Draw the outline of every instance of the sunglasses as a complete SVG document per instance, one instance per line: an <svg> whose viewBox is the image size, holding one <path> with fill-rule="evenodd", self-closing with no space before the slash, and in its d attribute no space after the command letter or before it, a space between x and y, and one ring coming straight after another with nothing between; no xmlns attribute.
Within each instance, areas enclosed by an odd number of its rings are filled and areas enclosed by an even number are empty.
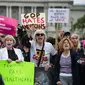
<svg viewBox="0 0 85 85"><path fill-rule="evenodd" d="M43 33L39 34L39 33L35 35L37 36L44 36L44 34Z"/></svg>

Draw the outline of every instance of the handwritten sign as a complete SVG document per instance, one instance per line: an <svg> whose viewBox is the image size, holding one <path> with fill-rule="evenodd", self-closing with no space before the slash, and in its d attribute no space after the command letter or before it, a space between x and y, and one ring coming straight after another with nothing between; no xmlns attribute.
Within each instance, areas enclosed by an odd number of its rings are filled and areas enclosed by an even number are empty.
<svg viewBox="0 0 85 85"><path fill-rule="evenodd" d="M48 11L48 22L51 23L68 23L69 21L69 9L61 9L53 8L49 8Z"/></svg>
<svg viewBox="0 0 85 85"><path fill-rule="evenodd" d="M21 14L21 19L22 25L24 28L33 30L38 29L45 29L46 24L45 17L45 13L29 13L27 14Z"/></svg>
<svg viewBox="0 0 85 85"><path fill-rule="evenodd" d="M34 85L34 64L30 62L29 63L27 62L23 62L17 63L13 61L14 62L8 63L7 61L1 60L0 61L0 74L2 75L5 85Z"/></svg>
<svg viewBox="0 0 85 85"><path fill-rule="evenodd" d="M0 32L4 34L9 34L15 36L16 34L16 30L18 23L19 22L15 19L6 17L7 16L0 16Z"/></svg>

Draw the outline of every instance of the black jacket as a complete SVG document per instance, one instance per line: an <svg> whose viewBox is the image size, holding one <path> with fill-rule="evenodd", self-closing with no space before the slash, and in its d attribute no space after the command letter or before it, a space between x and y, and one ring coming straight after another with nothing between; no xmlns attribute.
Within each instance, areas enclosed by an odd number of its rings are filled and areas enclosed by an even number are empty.
<svg viewBox="0 0 85 85"><path fill-rule="evenodd" d="M71 50L70 52L71 54L71 65L72 73L73 85L80 85L79 71L78 69L77 58L77 53L76 52ZM60 80L59 76L60 72L60 58L62 53L58 53L55 60L55 71L56 69L55 73L56 71L55 76L55 83Z"/></svg>

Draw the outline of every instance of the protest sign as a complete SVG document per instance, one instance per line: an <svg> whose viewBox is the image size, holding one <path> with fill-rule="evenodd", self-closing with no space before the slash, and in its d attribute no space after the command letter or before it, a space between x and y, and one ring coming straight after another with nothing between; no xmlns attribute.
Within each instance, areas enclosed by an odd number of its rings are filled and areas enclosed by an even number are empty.
<svg viewBox="0 0 85 85"><path fill-rule="evenodd" d="M63 9L53 8L49 8L48 11L48 22L51 23L68 23L69 21L69 9Z"/></svg>
<svg viewBox="0 0 85 85"><path fill-rule="evenodd" d="M2 75L5 85L34 85L34 64L30 62L23 62L17 63L14 61L10 63L9 63L5 60L0 60L0 74Z"/></svg>
<svg viewBox="0 0 85 85"><path fill-rule="evenodd" d="M21 14L21 23L24 28L30 30L34 30L41 29L45 29L46 23L45 17L45 13L28 13L26 14Z"/></svg>
<svg viewBox="0 0 85 85"><path fill-rule="evenodd" d="M19 22L15 19L6 17L7 16L0 16L0 33L13 35L14 37L16 34L16 30L18 23Z"/></svg>

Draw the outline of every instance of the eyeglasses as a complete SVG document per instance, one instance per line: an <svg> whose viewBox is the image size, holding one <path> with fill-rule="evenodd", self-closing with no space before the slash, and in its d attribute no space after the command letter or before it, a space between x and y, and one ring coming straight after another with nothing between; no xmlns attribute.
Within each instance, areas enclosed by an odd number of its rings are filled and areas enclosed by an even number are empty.
<svg viewBox="0 0 85 85"><path fill-rule="evenodd" d="M35 35L37 36L44 36L44 34L43 33L39 34L39 33Z"/></svg>

